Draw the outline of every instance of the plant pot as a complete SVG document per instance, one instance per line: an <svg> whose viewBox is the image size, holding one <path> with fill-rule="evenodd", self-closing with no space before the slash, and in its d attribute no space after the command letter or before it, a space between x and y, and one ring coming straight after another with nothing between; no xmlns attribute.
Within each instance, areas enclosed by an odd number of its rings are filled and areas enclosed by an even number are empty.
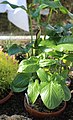
<svg viewBox="0 0 73 120"><path fill-rule="evenodd" d="M8 95L2 99L0 100L0 104L3 104L10 99L13 94L11 91L10 91Z"/></svg>
<svg viewBox="0 0 73 120"><path fill-rule="evenodd" d="M73 94L73 90L71 90L71 94Z"/></svg>
<svg viewBox="0 0 73 120"><path fill-rule="evenodd" d="M66 85L69 87L71 84L71 80L72 79L68 78L66 80Z"/></svg>
<svg viewBox="0 0 73 120"><path fill-rule="evenodd" d="M59 115L65 110L66 106L66 102L64 102L64 106L59 110L55 112L40 112L36 110L31 107L30 106L28 103L28 99L25 95L24 100L24 106L27 112L32 116L38 118L43 118L53 116L58 116Z"/></svg>

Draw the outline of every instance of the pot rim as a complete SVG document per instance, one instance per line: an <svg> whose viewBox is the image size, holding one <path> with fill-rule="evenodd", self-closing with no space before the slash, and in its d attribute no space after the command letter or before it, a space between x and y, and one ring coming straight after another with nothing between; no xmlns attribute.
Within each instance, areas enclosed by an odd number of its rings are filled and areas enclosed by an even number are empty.
<svg viewBox="0 0 73 120"><path fill-rule="evenodd" d="M73 90L71 90L71 95L73 92Z"/></svg>
<svg viewBox="0 0 73 120"><path fill-rule="evenodd" d="M10 99L13 94L13 92L11 90L8 95L2 99L0 100L0 104L3 104Z"/></svg>
<svg viewBox="0 0 73 120"><path fill-rule="evenodd" d="M50 113L46 112L40 112L36 110L29 106L31 105L28 104L28 100L25 95L24 100L24 106L26 110L31 116L41 118L53 116L58 116L59 115L65 110L66 106L66 101L64 101L64 106L59 110L55 112L48 112Z"/></svg>
<svg viewBox="0 0 73 120"><path fill-rule="evenodd" d="M69 88L71 84L71 79L69 77L67 81L66 79L66 84Z"/></svg>

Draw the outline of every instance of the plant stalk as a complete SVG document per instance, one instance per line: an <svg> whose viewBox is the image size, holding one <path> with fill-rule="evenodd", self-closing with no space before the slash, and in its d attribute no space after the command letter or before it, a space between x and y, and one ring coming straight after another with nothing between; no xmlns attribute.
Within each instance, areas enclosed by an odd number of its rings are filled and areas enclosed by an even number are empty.
<svg viewBox="0 0 73 120"><path fill-rule="evenodd" d="M31 37L31 41L29 42L33 43L33 32L32 23L32 19L31 15L29 15L30 23L30 29ZM33 56L33 48L31 48L31 56Z"/></svg>
<svg viewBox="0 0 73 120"><path fill-rule="evenodd" d="M49 14L48 17L47 23L50 23L52 15L52 9L51 9Z"/></svg>
<svg viewBox="0 0 73 120"><path fill-rule="evenodd" d="M52 14L52 9L51 9L49 14L48 15L47 24L49 24L51 20ZM44 41L46 37L46 32L43 34L45 34L44 37Z"/></svg>

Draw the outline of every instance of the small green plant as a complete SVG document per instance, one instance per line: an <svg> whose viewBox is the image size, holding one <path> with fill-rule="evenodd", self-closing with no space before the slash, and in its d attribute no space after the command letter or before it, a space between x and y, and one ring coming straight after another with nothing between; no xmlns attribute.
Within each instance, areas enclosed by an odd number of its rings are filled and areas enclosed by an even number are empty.
<svg viewBox="0 0 73 120"><path fill-rule="evenodd" d="M10 40L3 40L5 41L1 41L3 42L1 43L3 47L3 52L8 52L9 47L13 44L14 44L14 41Z"/></svg>
<svg viewBox="0 0 73 120"><path fill-rule="evenodd" d="M58 10L64 14L69 14L69 16L72 16L72 14L63 6L59 0L33 0L33 2L29 5L27 10L23 7L25 6L19 6L13 5L8 2L4 2L2 3L6 4L8 3L11 7L15 9L15 8L19 7L26 11L28 13L30 22L30 28L31 40L30 47L26 47L25 52L25 53L29 53L31 50L31 54L24 60L23 59L19 65L18 73L11 85L12 90L16 92L21 92L27 89L28 96L31 102L34 103L38 98L40 96L43 103L48 109L53 109L60 105L62 101L66 101L70 100L71 96L70 90L69 89L66 84L66 79L68 76L68 66L64 63L65 59L67 61L73 62L73 39L73 35L69 33L71 32L69 31L73 26L73 25L69 24L64 26L62 25L59 26L59 25L52 26L50 23L53 11L58 13ZM33 38L32 19L35 19L37 24L38 30L39 31L34 42ZM47 21L43 22L41 20L41 11L46 8L49 9L49 13L47 15ZM44 38L41 38L41 30L42 26L44 30L44 35L43 33ZM45 37L49 36L48 37L48 38ZM26 49L29 48L31 49Z"/></svg>
<svg viewBox="0 0 73 120"><path fill-rule="evenodd" d="M14 78L16 74L18 67L18 63L14 58L10 57L7 53L2 53L4 52L0 51L0 98L2 94L6 91L10 89L10 85Z"/></svg>

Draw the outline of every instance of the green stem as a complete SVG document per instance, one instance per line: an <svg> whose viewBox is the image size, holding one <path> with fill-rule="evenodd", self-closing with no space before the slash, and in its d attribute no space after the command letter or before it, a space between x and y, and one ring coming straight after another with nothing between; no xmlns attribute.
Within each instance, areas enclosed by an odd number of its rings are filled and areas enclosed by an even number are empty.
<svg viewBox="0 0 73 120"><path fill-rule="evenodd" d="M32 19L31 15L29 15L30 23L30 27L31 39L31 43L33 43L33 32L32 23ZM33 56L33 48L31 48L31 56Z"/></svg>
<svg viewBox="0 0 73 120"><path fill-rule="evenodd" d="M51 20L52 14L52 9L51 9L49 14L48 15L47 24L49 24ZM46 37L46 31L44 34L44 41Z"/></svg>
<svg viewBox="0 0 73 120"><path fill-rule="evenodd" d="M49 15L48 14L48 18L47 22L50 23L52 15L52 10L51 8Z"/></svg>

